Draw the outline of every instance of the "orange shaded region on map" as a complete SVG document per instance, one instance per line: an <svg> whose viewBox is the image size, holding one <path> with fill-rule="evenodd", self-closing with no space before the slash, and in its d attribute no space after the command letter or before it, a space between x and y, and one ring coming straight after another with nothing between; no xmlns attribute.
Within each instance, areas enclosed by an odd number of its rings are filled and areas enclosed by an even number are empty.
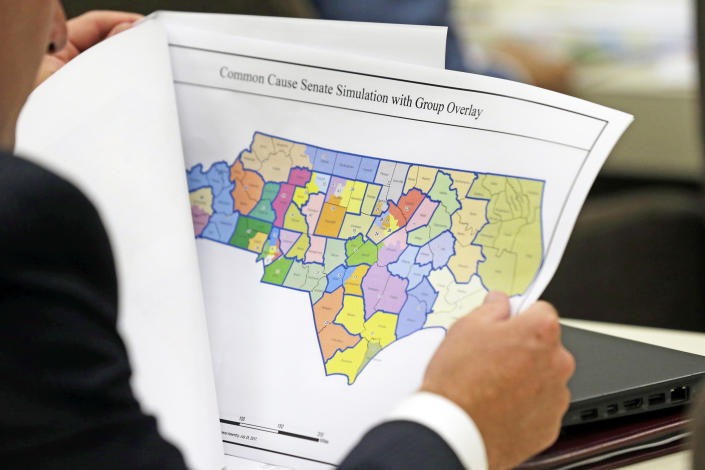
<svg viewBox="0 0 705 470"><path fill-rule="evenodd" d="M337 237L340 231L346 212L346 208L330 203L324 203L315 232L316 235L331 237Z"/></svg>
<svg viewBox="0 0 705 470"><path fill-rule="evenodd" d="M333 323L335 318L342 308L343 298L343 288L341 287L331 293L325 293L321 299L313 305L315 322L321 348L324 359L326 361L335 354L336 350L343 350L353 346L360 341L360 337L349 334L343 326Z"/></svg>
<svg viewBox="0 0 705 470"><path fill-rule="evenodd" d="M244 215L248 215L257 204L260 199L264 185L264 181L257 173L244 169L240 160L238 159L231 168L230 180L235 182L235 187L232 191L232 195L234 200L234 210L239 212Z"/></svg>
<svg viewBox="0 0 705 470"><path fill-rule="evenodd" d="M344 282L345 293L348 294L362 296L361 284L363 279L367 272L370 266L363 264L357 266L350 277Z"/></svg>
<svg viewBox="0 0 705 470"><path fill-rule="evenodd" d="M400 198L397 204L390 202L389 205L389 213L397 220L399 228L405 226L424 198L424 194L417 189L413 189Z"/></svg>

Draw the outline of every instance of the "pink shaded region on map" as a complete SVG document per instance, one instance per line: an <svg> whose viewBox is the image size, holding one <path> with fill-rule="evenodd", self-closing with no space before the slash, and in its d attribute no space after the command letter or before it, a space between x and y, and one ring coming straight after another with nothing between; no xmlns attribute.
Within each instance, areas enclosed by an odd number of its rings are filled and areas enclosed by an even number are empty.
<svg viewBox="0 0 705 470"><path fill-rule="evenodd" d="M432 201L428 198L424 198L420 205L410 220L406 227L406 231L410 232L415 229L423 226L427 224L430 220L438 205L438 203Z"/></svg>
<svg viewBox="0 0 705 470"><path fill-rule="evenodd" d="M318 263L324 263L324 255L326 243L326 237L310 236L310 247L306 253L304 262L307 263L315 262Z"/></svg>
<svg viewBox="0 0 705 470"><path fill-rule="evenodd" d="M328 191L326 197L326 202L331 202L331 197L340 197L340 195L346 187L347 181L346 179L336 176L332 176L328 187ZM339 204L339 201L334 201L335 204Z"/></svg>
<svg viewBox="0 0 705 470"><path fill-rule="evenodd" d="M308 203L302 208L302 214L305 216L308 227L309 235L313 234L324 203L325 197L323 194L315 194L310 196Z"/></svg>
<svg viewBox="0 0 705 470"><path fill-rule="evenodd" d="M272 202L272 207L275 212L276 216L274 223L275 226L279 227L283 227L285 215L292 200L295 187L285 183L281 185L281 186L278 194Z"/></svg>
<svg viewBox="0 0 705 470"><path fill-rule="evenodd" d="M200 236L204 229L208 223L210 215L199 207L194 205L191 207L194 229L195 236Z"/></svg>
<svg viewBox="0 0 705 470"><path fill-rule="evenodd" d="M280 249L282 253L286 254L298 239L301 234L297 232L289 231L290 230L281 229L279 235L280 245Z"/></svg>
<svg viewBox="0 0 705 470"><path fill-rule="evenodd" d="M309 170L301 168L295 168L290 171L288 183L292 185L304 187L310 180L311 176L311 172Z"/></svg>
<svg viewBox="0 0 705 470"><path fill-rule="evenodd" d="M397 261L407 246L407 232L405 228L399 230L383 240L382 245L378 252L378 259L377 264L381 266L385 266L390 263Z"/></svg>

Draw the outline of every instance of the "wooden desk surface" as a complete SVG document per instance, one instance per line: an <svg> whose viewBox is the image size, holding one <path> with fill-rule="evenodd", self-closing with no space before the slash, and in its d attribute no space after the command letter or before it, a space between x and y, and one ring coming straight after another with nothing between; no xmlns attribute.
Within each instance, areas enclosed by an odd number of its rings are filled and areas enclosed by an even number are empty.
<svg viewBox="0 0 705 470"><path fill-rule="evenodd" d="M616 324L567 319L563 319L562 323L572 326L643 342L701 355L705 355L705 333L699 333ZM630 470L689 470L691 465L689 452L680 452L671 455L628 466L623 468Z"/></svg>

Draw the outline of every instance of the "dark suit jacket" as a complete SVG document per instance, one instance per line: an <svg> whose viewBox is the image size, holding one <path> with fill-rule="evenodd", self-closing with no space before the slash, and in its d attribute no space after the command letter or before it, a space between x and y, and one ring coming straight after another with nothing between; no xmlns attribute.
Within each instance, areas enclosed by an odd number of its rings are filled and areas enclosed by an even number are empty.
<svg viewBox="0 0 705 470"><path fill-rule="evenodd" d="M184 469L185 465L179 452L159 436L154 419L142 413L129 385L130 371L125 348L116 330L117 308L117 285L109 242L96 210L75 187L51 173L21 159L0 154L0 469L84 469Z"/></svg>
<svg viewBox="0 0 705 470"><path fill-rule="evenodd" d="M117 308L117 285L110 245L97 212L84 196L71 184L27 161L0 153L0 469L13 469L186 469L179 451L159 436L154 418L143 414L130 388L130 369L124 345L116 330ZM436 469L462 469L454 453L437 434L418 424L398 421L382 425L369 432L340 467L347 470Z"/></svg>

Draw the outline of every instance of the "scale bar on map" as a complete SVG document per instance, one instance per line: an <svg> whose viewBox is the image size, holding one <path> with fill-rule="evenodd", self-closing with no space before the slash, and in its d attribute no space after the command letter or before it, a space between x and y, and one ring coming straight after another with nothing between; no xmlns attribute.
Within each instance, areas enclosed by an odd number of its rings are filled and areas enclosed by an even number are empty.
<svg viewBox="0 0 705 470"><path fill-rule="evenodd" d="M294 433L278 429L246 423L223 419L219 419L221 423L237 426L281 435L316 442L320 442L320 438Z"/></svg>

